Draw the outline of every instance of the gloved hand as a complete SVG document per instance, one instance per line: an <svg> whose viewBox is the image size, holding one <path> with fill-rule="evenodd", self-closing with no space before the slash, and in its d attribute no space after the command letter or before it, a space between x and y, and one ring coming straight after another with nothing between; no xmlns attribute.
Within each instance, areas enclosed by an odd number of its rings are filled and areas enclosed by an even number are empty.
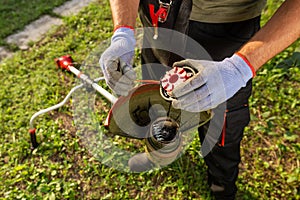
<svg viewBox="0 0 300 200"><path fill-rule="evenodd" d="M232 57L224 59L223 61L218 62L199 60L193 60L189 59L174 63L174 66L189 66L197 70L197 73L192 77L186 81L176 86L175 87L172 92L177 99L173 100L172 104L174 108L181 109L192 112L199 112L208 110L216 107L230 98L241 88L245 86L248 81L255 75L254 69L244 56L235 54Z"/></svg>
<svg viewBox="0 0 300 200"><path fill-rule="evenodd" d="M136 79L136 74L132 67L131 63L134 53L134 49L136 42L134 35L134 31L129 28L121 27L116 30L113 35L111 39L111 43L110 47L106 49L104 53L102 54L99 62L101 67L107 84L116 94L124 96L128 95L128 91L134 87L134 82Z"/></svg>

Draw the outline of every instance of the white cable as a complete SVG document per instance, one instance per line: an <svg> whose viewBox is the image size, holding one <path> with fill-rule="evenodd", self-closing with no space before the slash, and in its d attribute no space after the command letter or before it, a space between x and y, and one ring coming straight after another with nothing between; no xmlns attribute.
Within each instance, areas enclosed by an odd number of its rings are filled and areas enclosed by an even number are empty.
<svg viewBox="0 0 300 200"><path fill-rule="evenodd" d="M42 114L46 113L61 107L68 101L72 94L73 93L78 89L79 89L85 85L83 84L79 84L81 85L76 86L73 88L71 90L68 94L64 99L63 101L58 104L55 105L45 109L41 110L37 112L31 117L30 122L30 127L31 129L34 128L33 123L34 125L33 121L34 123L35 118Z"/></svg>
<svg viewBox="0 0 300 200"><path fill-rule="evenodd" d="M43 114L59 108L63 106L69 99L74 92L78 89L83 87L85 84L83 83L79 85L71 89L71 90L68 94L64 99L63 101L58 104L55 105L45 109L41 110L37 112L31 117L30 122L30 127L31 129L34 128L34 123L33 123L36 117ZM117 98L104 89L96 83L94 83L102 80L104 80L104 77L100 77L95 79L91 86L102 95L112 103L115 103L117 100ZM81 73L75 68L71 68L73 73L78 76Z"/></svg>

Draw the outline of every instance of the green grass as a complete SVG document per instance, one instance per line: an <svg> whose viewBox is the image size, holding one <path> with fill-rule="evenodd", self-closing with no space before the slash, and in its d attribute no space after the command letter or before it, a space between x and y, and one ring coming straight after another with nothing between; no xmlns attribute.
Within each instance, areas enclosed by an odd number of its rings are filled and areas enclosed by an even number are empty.
<svg viewBox="0 0 300 200"><path fill-rule="evenodd" d="M21 30L28 24L32 21L38 18L42 15L46 14L55 15L52 11L54 7L61 5L68 0L55 0L51 1L41 0L2 0L0 6L0 45L4 45L5 43L4 39L11 34L15 33L16 31Z"/></svg>
<svg viewBox="0 0 300 200"><path fill-rule="evenodd" d="M211 199L206 182L206 166L198 154L200 146L197 137L185 155L171 165L161 170L140 174L128 174L108 167L97 160L84 145L84 141L76 132L72 117L74 113L70 103L56 111L44 115L37 119L38 141L42 141L37 150L31 152L28 133L30 116L40 109L51 106L61 101L69 90L74 86L76 79L72 74L55 69L54 58L70 53L76 61L80 63L84 61L87 55L104 40L110 38L112 29L110 10L107 1L102 1L89 6L77 16L65 18L65 24L52 32L44 39L35 44L27 51L19 51L11 58L4 61L0 66L0 185L0 199ZM299 55L293 54L299 46L298 42L292 46L268 63L263 69L258 72L254 82L254 90L251 99L251 110L252 120L245 132L245 136L242 142L242 160L240 174L238 181L238 199L299 199L299 169L300 156L299 127L299 108L300 66ZM101 99L102 104L97 114L101 124L105 118L109 103ZM131 144L124 143L124 147L132 148Z"/></svg>

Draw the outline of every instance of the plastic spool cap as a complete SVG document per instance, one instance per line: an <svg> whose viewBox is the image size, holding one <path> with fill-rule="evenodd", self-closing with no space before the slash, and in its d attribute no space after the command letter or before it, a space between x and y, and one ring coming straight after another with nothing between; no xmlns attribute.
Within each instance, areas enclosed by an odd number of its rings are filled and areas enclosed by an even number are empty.
<svg viewBox="0 0 300 200"><path fill-rule="evenodd" d="M177 85L184 82L185 81L190 77L187 73L185 69L183 68L178 67L174 67L174 68L167 72L166 72L165 76L161 79L161 85L164 90L168 93L172 91L176 85Z"/></svg>

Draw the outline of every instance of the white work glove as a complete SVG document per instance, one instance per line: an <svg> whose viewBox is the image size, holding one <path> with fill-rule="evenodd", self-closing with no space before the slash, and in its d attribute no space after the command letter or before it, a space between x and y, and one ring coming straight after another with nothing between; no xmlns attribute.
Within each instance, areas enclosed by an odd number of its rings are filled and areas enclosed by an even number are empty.
<svg viewBox="0 0 300 200"><path fill-rule="evenodd" d="M220 104L224 102L234 95L238 90L245 86L248 81L255 75L255 71L251 72L253 68L244 56L235 54L232 57L224 59L223 61L217 62L201 60L193 60L189 59L174 63L174 66L180 67L184 66L188 66L195 69L198 72L192 77L183 83L176 85L172 92L172 96L177 97L172 103L173 107L176 108L192 112L200 112L215 108Z"/></svg>
<svg viewBox="0 0 300 200"><path fill-rule="evenodd" d="M118 95L126 96L130 90L134 87L134 82L136 79L136 74L131 64L134 54L134 50L136 42L134 35L134 30L125 27L121 27L116 30L113 35L111 39L111 45L105 51L101 56L100 61L100 65L102 69L107 85Z"/></svg>

